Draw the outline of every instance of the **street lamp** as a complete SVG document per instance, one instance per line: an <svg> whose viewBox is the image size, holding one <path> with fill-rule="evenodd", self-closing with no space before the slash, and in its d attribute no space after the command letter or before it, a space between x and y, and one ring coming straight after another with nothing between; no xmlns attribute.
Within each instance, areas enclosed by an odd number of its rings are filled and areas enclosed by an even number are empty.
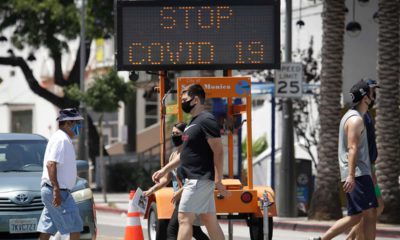
<svg viewBox="0 0 400 240"><path fill-rule="evenodd" d="M346 26L346 30L348 33L350 37L357 37L360 33L362 29L361 24L356 21L355 18L355 11L356 7L355 4L355 0L353 0L353 14L352 18L353 18L351 22L349 22Z"/></svg>
<svg viewBox="0 0 400 240"><path fill-rule="evenodd" d="M15 55L14 52L11 48L7 50L7 53L12 57L16 56Z"/></svg>
<svg viewBox="0 0 400 240"><path fill-rule="evenodd" d="M362 29L361 25L359 25L361 24L355 21L351 21L353 22L349 22L346 26L346 31L348 32L349 36L353 37L357 37L360 33Z"/></svg>
<svg viewBox="0 0 400 240"><path fill-rule="evenodd" d="M305 24L305 22L303 20L299 19L296 23L296 25L300 28L302 28Z"/></svg>
<svg viewBox="0 0 400 240"><path fill-rule="evenodd" d="M373 20L375 23L379 23L379 11L377 10L373 15Z"/></svg>
<svg viewBox="0 0 400 240"><path fill-rule="evenodd" d="M136 82L139 78L139 76L137 72L133 71L132 70L129 74L129 78L132 82Z"/></svg>
<svg viewBox="0 0 400 240"><path fill-rule="evenodd" d="M36 60L36 58L32 52L28 55L28 56L27 60L31 62Z"/></svg>
<svg viewBox="0 0 400 240"><path fill-rule="evenodd" d="M302 0L300 0L299 15L299 19L296 23L297 26L301 29L305 24L305 23L302 19Z"/></svg>
<svg viewBox="0 0 400 240"><path fill-rule="evenodd" d="M362 6L366 6L369 2L369 0L358 0L358 1L361 7Z"/></svg>

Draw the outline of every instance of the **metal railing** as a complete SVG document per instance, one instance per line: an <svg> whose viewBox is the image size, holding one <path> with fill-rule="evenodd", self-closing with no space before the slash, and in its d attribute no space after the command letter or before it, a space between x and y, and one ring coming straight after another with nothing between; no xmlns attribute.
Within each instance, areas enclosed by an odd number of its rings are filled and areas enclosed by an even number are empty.
<svg viewBox="0 0 400 240"><path fill-rule="evenodd" d="M137 158L138 162L146 162L160 160L161 144L159 143L156 144L148 148L143 151L137 153ZM169 144L171 140L170 139L166 139L165 143L167 147L166 148L166 157L168 160L168 157L172 151L172 146L173 145Z"/></svg>

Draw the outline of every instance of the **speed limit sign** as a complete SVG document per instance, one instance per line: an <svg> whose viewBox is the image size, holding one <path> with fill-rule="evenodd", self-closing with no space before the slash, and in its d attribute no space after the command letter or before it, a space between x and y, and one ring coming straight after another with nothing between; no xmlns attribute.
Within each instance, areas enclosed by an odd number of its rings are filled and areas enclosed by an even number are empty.
<svg viewBox="0 0 400 240"><path fill-rule="evenodd" d="M281 69L276 71L275 82L275 93L276 97L298 98L302 96L302 88L303 72L303 68L301 63L281 63Z"/></svg>

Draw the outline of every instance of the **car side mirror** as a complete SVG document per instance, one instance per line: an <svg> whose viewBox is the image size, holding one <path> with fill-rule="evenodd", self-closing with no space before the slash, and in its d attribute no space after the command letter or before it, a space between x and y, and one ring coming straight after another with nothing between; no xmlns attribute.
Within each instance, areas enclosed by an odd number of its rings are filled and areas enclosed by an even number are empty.
<svg viewBox="0 0 400 240"><path fill-rule="evenodd" d="M82 160L78 160L76 161L77 167L77 175L82 178L87 179L88 179L89 165L88 161Z"/></svg>

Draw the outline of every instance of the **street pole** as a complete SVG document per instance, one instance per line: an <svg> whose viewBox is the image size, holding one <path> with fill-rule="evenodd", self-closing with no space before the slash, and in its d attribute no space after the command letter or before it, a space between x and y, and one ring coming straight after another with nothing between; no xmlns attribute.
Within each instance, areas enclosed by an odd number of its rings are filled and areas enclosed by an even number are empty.
<svg viewBox="0 0 400 240"><path fill-rule="evenodd" d="M275 124L276 108L276 100L274 91L272 91L271 98L271 142L271 186L274 190L275 188L275 175L276 177L275 168L275 130L276 122Z"/></svg>
<svg viewBox="0 0 400 240"><path fill-rule="evenodd" d="M277 207L278 205L278 212L280 217L297 217L296 202L297 202L296 195L295 161L294 158L294 143L293 120L293 110L292 101L289 97L282 100L282 151L279 175L279 191L278 195L279 197ZM292 0L286 0L286 41L285 62L291 62L292 46Z"/></svg>
<svg viewBox="0 0 400 240"><path fill-rule="evenodd" d="M84 81L85 71L86 46L85 41L85 10L86 0L81 0L81 18L80 41L80 90L81 92L85 92L85 85ZM83 117L84 117L82 134L80 134L79 147L79 159L84 160L88 160L87 147L87 139L88 129L87 116L86 111L85 104L82 100L80 103L80 111Z"/></svg>

